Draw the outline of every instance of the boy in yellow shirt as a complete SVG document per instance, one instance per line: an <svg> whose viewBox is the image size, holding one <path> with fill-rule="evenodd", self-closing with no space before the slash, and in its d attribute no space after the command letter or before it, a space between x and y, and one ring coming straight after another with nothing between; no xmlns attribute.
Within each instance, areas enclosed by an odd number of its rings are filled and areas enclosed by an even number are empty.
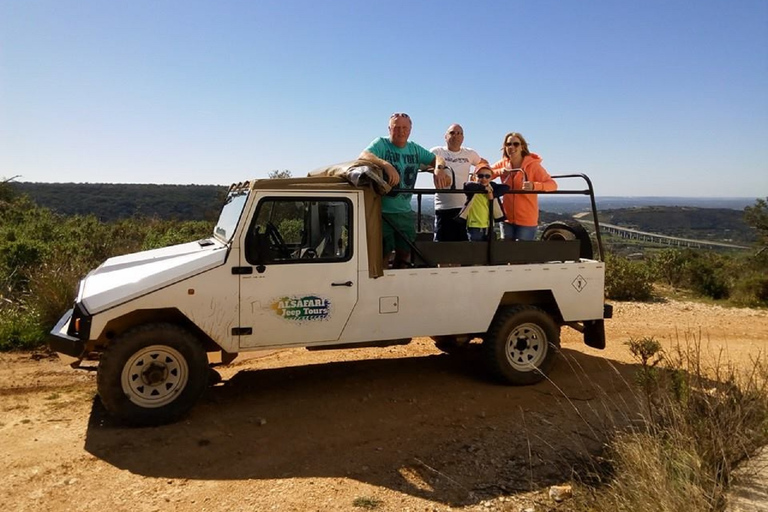
<svg viewBox="0 0 768 512"><path fill-rule="evenodd" d="M468 194L468 200L460 214L467 222L467 231L470 241L487 241L490 231L490 218L489 209L493 204L494 210L494 220L503 220L504 216L499 198L509 190L509 186L492 182L492 170L486 165L480 165L475 171L475 182L466 182L463 187L465 191L485 191L486 193Z"/></svg>

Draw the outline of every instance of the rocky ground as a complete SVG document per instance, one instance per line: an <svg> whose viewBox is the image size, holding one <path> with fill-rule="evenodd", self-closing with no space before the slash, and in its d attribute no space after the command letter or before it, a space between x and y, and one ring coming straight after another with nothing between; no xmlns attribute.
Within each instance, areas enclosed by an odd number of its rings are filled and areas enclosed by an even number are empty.
<svg viewBox="0 0 768 512"><path fill-rule="evenodd" d="M161 427L134 429L118 426L106 415L95 393L95 372L71 369L50 356L26 353L0 354L0 502L4 510L33 511L61 510L104 511L312 511L378 510L382 511L567 510L567 502L557 505L549 497L550 486L590 476L586 454L600 449L603 430L630 420L638 404L629 386L637 367L624 344L631 337L653 336L669 348L677 343L699 344L706 356L745 365L768 348L768 311L730 308L671 301L647 304L617 303L613 320L607 321L608 349L600 351L585 347L575 332L563 330L562 355L548 382L520 389L490 383L474 350L460 358L439 353L428 339L417 339L408 346L321 352L294 350L258 354L219 369L225 380L209 390L184 421Z"/></svg>

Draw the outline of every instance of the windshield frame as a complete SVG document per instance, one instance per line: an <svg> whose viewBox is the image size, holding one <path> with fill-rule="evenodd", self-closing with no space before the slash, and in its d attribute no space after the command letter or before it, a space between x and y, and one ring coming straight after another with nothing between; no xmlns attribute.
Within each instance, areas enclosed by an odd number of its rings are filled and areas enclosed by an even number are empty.
<svg viewBox="0 0 768 512"><path fill-rule="evenodd" d="M232 187L228 193L225 202L213 231L213 237L225 243L231 242L246 206L250 191L250 187L236 188Z"/></svg>

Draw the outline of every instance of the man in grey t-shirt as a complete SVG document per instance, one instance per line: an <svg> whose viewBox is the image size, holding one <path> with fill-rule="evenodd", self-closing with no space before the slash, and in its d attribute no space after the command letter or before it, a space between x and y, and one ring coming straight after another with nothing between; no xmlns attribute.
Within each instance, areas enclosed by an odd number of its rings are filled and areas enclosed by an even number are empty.
<svg viewBox="0 0 768 512"><path fill-rule="evenodd" d="M460 189L465 182L469 181L471 166L488 165L487 160L481 158L474 149L462 147L464 137L463 128L458 124L451 124L445 134L446 146L432 148L430 151L437 156L441 156L445 161L445 165L453 170L453 180L450 188ZM442 194L438 193L435 197L435 231L434 240L439 241L464 241L468 240L465 223L458 216L466 199L464 194Z"/></svg>

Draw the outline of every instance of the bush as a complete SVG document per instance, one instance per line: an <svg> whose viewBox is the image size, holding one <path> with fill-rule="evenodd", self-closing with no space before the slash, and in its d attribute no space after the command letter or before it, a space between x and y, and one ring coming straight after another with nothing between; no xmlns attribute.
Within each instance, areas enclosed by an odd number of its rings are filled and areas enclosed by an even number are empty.
<svg viewBox="0 0 768 512"><path fill-rule="evenodd" d="M687 250L683 251L676 249L667 249L654 254L649 261L649 267L654 280L676 287L684 286L688 264L692 257L692 250Z"/></svg>
<svg viewBox="0 0 768 512"><path fill-rule="evenodd" d="M108 223L101 222L93 216L62 216L36 206L24 197L12 197L10 202L0 202L0 306L0 349L33 348L42 344L47 333L63 312L72 306L78 282L86 273L112 256L200 239L211 235L213 227L211 222L184 222L137 218Z"/></svg>
<svg viewBox="0 0 768 512"><path fill-rule="evenodd" d="M723 510L734 470L768 442L768 368L763 358L756 359L751 367L739 371L718 359L713 366L702 358L700 340L687 347L678 347L667 353L663 352L660 344L650 337L627 343L640 365L638 378L639 388L638 400L646 411L630 428L618 429L608 443L606 457L599 457L593 467L607 462L608 485L591 489L576 502L580 505L573 510L675 510L698 511Z"/></svg>
<svg viewBox="0 0 768 512"><path fill-rule="evenodd" d="M761 273L753 273L738 280L734 286L731 296L736 304L749 307L768 307L768 275Z"/></svg>
<svg viewBox="0 0 768 512"><path fill-rule="evenodd" d="M47 332L42 325L34 311L27 310L20 306L14 305L7 303L0 303L0 350L5 351L15 349L31 349L40 345L42 340L44 340Z"/></svg>
<svg viewBox="0 0 768 512"><path fill-rule="evenodd" d="M728 298L730 294L729 274L728 270L734 265L728 265L725 259L717 255L709 254L705 254L693 259L690 263L687 274L691 289L699 294L716 300Z"/></svg>
<svg viewBox="0 0 768 512"><path fill-rule="evenodd" d="M145 250L152 249L174 245L210 237L213 231L213 224L203 221L187 221L183 222L163 221L153 220L151 224L152 228L146 235L140 249Z"/></svg>
<svg viewBox="0 0 768 512"><path fill-rule="evenodd" d="M636 262L620 256L608 255L606 262L605 293L608 298L616 300L631 300L646 301L652 299L652 283L651 274L645 262Z"/></svg>

